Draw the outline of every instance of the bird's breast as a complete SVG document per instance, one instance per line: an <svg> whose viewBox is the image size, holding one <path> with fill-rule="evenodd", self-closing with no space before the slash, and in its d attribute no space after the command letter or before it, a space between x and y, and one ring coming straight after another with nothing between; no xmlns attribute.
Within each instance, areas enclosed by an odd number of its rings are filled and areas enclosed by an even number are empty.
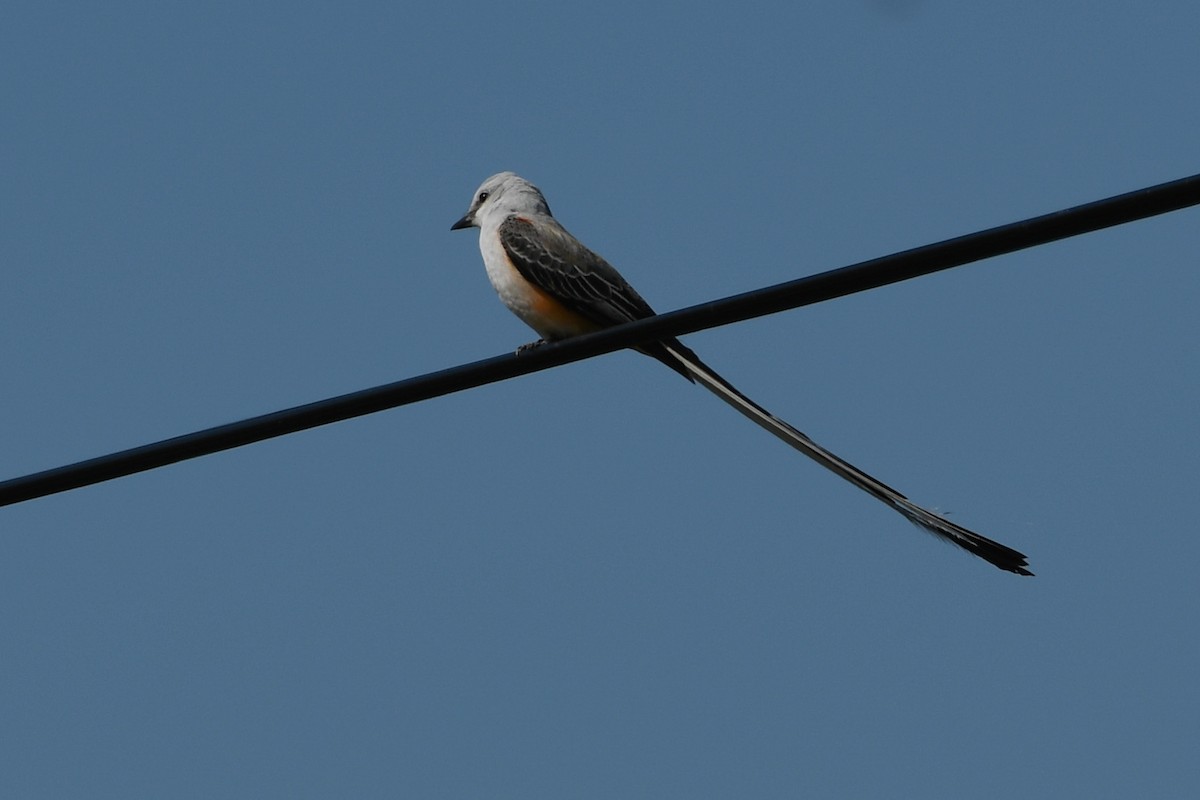
<svg viewBox="0 0 1200 800"><path fill-rule="evenodd" d="M557 340L597 330L599 326L568 307L552 295L526 279L515 267L501 243L498 231L484 231L480 238L481 251L489 279L504 304L542 337L548 340Z"/></svg>

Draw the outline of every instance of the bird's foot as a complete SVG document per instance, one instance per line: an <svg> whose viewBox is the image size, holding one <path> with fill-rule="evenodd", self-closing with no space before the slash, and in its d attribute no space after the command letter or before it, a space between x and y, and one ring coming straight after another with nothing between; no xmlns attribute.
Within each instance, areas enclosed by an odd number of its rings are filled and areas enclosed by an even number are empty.
<svg viewBox="0 0 1200 800"><path fill-rule="evenodd" d="M516 353L518 355L539 348L548 342L544 339L539 339L535 341L523 344L517 348Z"/></svg>

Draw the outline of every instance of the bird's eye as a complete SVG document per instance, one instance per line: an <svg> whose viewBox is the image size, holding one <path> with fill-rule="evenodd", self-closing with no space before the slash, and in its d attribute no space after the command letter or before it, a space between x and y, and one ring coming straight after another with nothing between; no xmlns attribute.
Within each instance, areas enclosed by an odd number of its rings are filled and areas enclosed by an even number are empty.
<svg viewBox="0 0 1200 800"><path fill-rule="evenodd" d="M486 201L489 196L489 192L485 191L479 193L477 201L480 205L481 204Z"/></svg>

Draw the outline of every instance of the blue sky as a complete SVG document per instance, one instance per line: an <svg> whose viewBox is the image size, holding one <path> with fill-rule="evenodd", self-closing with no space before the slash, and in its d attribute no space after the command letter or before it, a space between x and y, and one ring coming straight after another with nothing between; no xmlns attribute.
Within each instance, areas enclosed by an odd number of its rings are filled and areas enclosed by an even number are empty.
<svg viewBox="0 0 1200 800"><path fill-rule="evenodd" d="M1200 786L1195 497L1200 466L1197 214L1193 209L777 316L690 336L687 343L752 397L907 495L1028 554L1037 578L1019 579L943 545L775 441L653 361L626 352L0 510L0 794L7 797L1129 797L1192 797ZM510 168L539 184L563 224L622 271L659 310L673 309L1198 172L1200 8L1194 2L962 4L879 0L833 4L460 3L418 9L392 4L13 4L1 29L0 346L8 387L0 396L0 467L5 478L508 351L533 337L493 296L472 233L449 232L483 177Z"/></svg>

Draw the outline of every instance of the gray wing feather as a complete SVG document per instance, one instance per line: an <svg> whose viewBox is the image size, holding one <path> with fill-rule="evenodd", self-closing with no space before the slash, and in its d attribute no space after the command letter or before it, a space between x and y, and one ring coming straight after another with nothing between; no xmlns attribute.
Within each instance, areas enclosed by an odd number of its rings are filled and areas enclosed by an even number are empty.
<svg viewBox="0 0 1200 800"><path fill-rule="evenodd" d="M508 217L499 227L500 240L506 252L522 276L575 311L603 326L610 326L651 316L655 313L649 305L607 261L584 246L551 218L517 216Z"/></svg>

